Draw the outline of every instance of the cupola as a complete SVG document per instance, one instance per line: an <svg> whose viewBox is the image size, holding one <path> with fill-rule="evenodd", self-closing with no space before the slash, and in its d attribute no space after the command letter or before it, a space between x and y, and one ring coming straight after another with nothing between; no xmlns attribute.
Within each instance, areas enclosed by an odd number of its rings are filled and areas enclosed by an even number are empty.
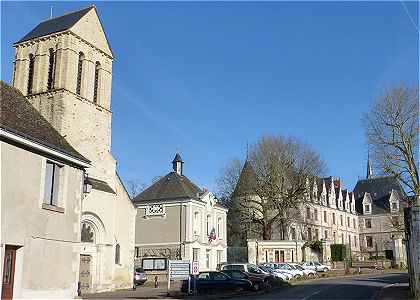
<svg viewBox="0 0 420 300"><path fill-rule="evenodd" d="M180 175L183 175L183 164L184 162L181 157L179 153L176 153L175 157L172 162L173 167L173 171Z"/></svg>

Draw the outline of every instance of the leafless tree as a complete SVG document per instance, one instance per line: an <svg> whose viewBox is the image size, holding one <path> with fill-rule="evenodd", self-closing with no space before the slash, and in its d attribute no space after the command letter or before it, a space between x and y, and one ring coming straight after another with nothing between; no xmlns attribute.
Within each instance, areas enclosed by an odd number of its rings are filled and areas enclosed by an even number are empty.
<svg viewBox="0 0 420 300"><path fill-rule="evenodd" d="M287 229L290 223L294 222L301 216L300 212L303 204L307 201L305 194L307 191L307 180L313 180L314 177L320 175L325 169L325 165L318 153L313 150L309 145L305 144L294 138L287 138L280 136L268 136L260 139L253 147L250 156L251 162L254 168L257 180L256 189L257 197L253 199L251 205L256 213L252 215L253 222L261 225L263 239L271 239L274 225L279 223L280 229L280 237L284 239L287 238Z"/></svg>
<svg viewBox="0 0 420 300"><path fill-rule="evenodd" d="M393 88L387 91L374 103L369 112L364 115L363 120L368 144L373 153L373 158L376 166L386 174L394 176L402 183L409 195L414 195L420 205L420 191L418 167L419 127L419 100L418 87L409 87L401 85ZM409 204L413 204L414 200Z"/></svg>
<svg viewBox="0 0 420 300"><path fill-rule="evenodd" d="M307 201L305 195L307 191L307 179L312 180L316 176L322 174L326 166L319 156L309 145L302 143L294 138L287 138L280 136L268 136L260 139L251 149L248 160L251 164L255 173L255 186L253 186L253 192L242 197L237 203L232 195L239 178L240 170L242 164L238 161L231 162L222 173L218 181L218 186L224 196L231 200L231 204L236 206L236 212L240 212L239 220L235 222L240 224L242 230L250 231L255 235L267 240L271 239L275 228L280 228L280 238L288 239L288 228L291 223L300 220L302 204Z"/></svg>
<svg viewBox="0 0 420 300"><path fill-rule="evenodd" d="M146 185L139 180L135 179L137 180L128 180L127 183L127 190L131 199L132 199L135 197L146 188Z"/></svg>
<svg viewBox="0 0 420 300"><path fill-rule="evenodd" d="M223 201L227 206L228 205L235 188L238 182L242 167L242 162L237 159L233 159L228 162L226 166L220 171L220 175L216 180L216 191L215 193L219 199Z"/></svg>

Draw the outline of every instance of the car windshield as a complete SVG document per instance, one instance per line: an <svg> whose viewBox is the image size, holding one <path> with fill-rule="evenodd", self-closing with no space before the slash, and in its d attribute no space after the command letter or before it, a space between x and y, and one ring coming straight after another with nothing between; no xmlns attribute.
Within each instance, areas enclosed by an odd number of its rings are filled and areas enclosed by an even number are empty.
<svg viewBox="0 0 420 300"><path fill-rule="evenodd" d="M138 273L144 273L144 269L142 268L137 268L134 270Z"/></svg>
<svg viewBox="0 0 420 300"><path fill-rule="evenodd" d="M295 268L299 270L304 270L304 268L298 265L295 265Z"/></svg>

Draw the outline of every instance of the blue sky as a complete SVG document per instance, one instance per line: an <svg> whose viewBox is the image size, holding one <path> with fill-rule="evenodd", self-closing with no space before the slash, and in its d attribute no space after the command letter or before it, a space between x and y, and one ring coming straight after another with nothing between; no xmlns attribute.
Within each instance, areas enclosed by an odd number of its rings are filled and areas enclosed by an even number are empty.
<svg viewBox="0 0 420 300"><path fill-rule="evenodd" d="M97 8L114 53L112 103L113 116L112 151L118 162L118 170L124 180L134 179L148 184L156 176L169 172L174 154L178 148L185 162L184 173L200 186L214 188L216 178L225 164L232 158L244 158L247 140L251 144L264 134L292 135L312 145L327 163L330 175L342 178L347 188L353 188L358 178L365 175L367 150L361 120L362 113L367 111L373 100L389 85L404 82L411 84L418 83L419 59L419 35L415 27L418 23L419 7L417 2L405 2L407 12L400 2L205 2L96 2ZM55 16L89 6L89 2L1 2L1 78L10 83L14 51L11 45L43 20L49 17L51 4Z"/></svg>

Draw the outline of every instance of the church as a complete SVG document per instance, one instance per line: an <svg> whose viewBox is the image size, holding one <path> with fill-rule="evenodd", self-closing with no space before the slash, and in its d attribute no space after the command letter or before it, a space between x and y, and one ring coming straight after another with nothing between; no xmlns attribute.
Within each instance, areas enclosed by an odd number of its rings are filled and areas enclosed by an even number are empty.
<svg viewBox="0 0 420 300"><path fill-rule="evenodd" d="M79 242L73 244L78 255L69 272L77 273L74 284L62 286L62 293L47 293L58 288L43 282L34 283L35 273L26 278L15 278L21 288L14 296L44 298L49 295L56 298L71 297L85 293L132 287L133 277L134 234L136 211L122 182L116 171L116 161L111 152L111 88L113 55L95 6L90 7L41 22L13 45L15 49L13 87L20 91L45 120L83 157L91 163L84 173L84 188L80 206L76 206L74 213L78 214L78 222L72 230L77 230ZM17 262L25 267L25 261ZM54 281L51 275L48 281ZM63 276L59 274L53 276Z"/></svg>

